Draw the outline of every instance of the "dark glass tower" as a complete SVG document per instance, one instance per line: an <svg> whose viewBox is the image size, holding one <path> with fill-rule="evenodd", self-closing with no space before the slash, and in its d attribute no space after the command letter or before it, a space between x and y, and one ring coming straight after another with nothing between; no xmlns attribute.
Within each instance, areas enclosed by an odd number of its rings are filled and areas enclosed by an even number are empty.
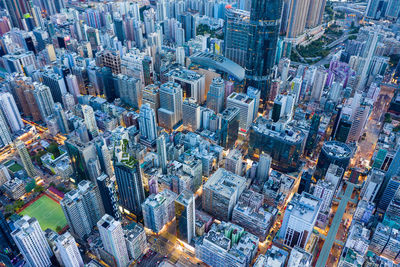
<svg viewBox="0 0 400 267"><path fill-rule="evenodd" d="M282 11L282 0L252 0L251 7L247 55L246 70L246 86L251 86L261 90L261 97L264 101L268 98L270 85L269 87L271 70L274 64L279 34Z"/></svg>
<svg viewBox="0 0 400 267"><path fill-rule="evenodd" d="M114 167L116 180L118 187L119 203L122 207L130 212L134 213L138 218L142 218L142 210L141 205L145 199L144 190L142 182L141 171L140 172L139 162L132 157L130 155L128 160L123 160L120 162L115 162Z"/></svg>

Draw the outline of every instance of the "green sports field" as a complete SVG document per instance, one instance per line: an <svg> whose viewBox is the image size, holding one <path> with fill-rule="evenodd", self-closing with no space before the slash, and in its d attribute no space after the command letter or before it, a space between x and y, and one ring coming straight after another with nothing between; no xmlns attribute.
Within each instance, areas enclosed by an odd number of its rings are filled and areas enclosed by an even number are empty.
<svg viewBox="0 0 400 267"><path fill-rule="evenodd" d="M43 231L48 228L56 231L57 226L64 228L67 224L67 222L61 207L57 202L53 200L49 197L45 195L41 197L29 206L24 209L24 210L20 212L20 215L27 215L31 217L35 217L38 221Z"/></svg>

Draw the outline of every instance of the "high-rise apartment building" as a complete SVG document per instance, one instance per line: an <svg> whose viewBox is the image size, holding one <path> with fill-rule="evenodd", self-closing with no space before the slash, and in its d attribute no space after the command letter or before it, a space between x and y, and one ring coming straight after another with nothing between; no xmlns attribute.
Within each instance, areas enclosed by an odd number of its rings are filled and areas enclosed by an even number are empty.
<svg viewBox="0 0 400 267"><path fill-rule="evenodd" d="M233 209L237 202L241 194L244 190L246 186L246 179L222 168L220 168L208 179L203 188L202 202L202 206L204 210L217 218L228 221L231 217Z"/></svg>
<svg viewBox="0 0 400 267"><path fill-rule="evenodd" d="M98 192L97 186L91 182L84 180L78 184L78 188L67 193L64 197L60 203L66 218L69 226L74 235L83 240L85 237L91 233L93 228L104 213L102 206L101 199Z"/></svg>
<svg viewBox="0 0 400 267"><path fill-rule="evenodd" d="M115 185L115 181L111 179L108 175L103 173L97 179L97 184L99 191L99 192L104 209L105 213L110 215L117 219L120 218L120 214L118 204L118 199Z"/></svg>
<svg viewBox="0 0 400 267"><path fill-rule="evenodd" d="M21 116L13 96L10 93L6 92L1 92L0 95L0 108L2 111L5 119L12 133L13 132L14 133L20 130L24 127L24 125L22 121Z"/></svg>
<svg viewBox="0 0 400 267"><path fill-rule="evenodd" d="M142 205L144 224L147 228L151 229L153 232L157 233L161 231L165 224L173 220L175 216L175 201L178 195L167 189L166 189L155 195L153 194L148 197Z"/></svg>
<svg viewBox="0 0 400 267"><path fill-rule="evenodd" d="M94 112L92 107L87 105L82 105L82 111L84 119L85 124L88 130L92 137L93 138L97 137L99 134L98 126L97 126L95 117Z"/></svg>
<svg viewBox="0 0 400 267"><path fill-rule="evenodd" d="M67 92L67 88L64 79L58 74L54 72L50 71L47 71L42 74L43 82L43 84L49 87L53 98L54 102L57 102L62 103L62 96L66 94Z"/></svg>
<svg viewBox="0 0 400 267"><path fill-rule="evenodd" d="M37 83L35 83L35 89L33 90L33 94L38 110L39 110L41 119L43 122L46 121L47 117L53 114L54 110L54 103L52 95L49 87L45 85Z"/></svg>
<svg viewBox="0 0 400 267"><path fill-rule="evenodd" d="M85 265L84 264L75 240L73 236L68 232L58 236L56 240L56 244L58 252L60 256L62 263L65 267L82 267Z"/></svg>
<svg viewBox="0 0 400 267"><path fill-rule="evenodd" d="M289 6L286 31L286 37L290 38L294 38L303 33L305 29L310 5L310 0L289 0Z"/></svg>
<svg viewBox="0 0 400 267"><path fill-rule="evenodd" d="M46 239L43 231L40 227L39 222L34 218L25 215L14 224L15 230L11 234L19 250L23 256L25 260L30 266L41 267L50 267L52 264L50 259L53 254L49 245Z"/></svg>
<svg viewBox="0 0 400 267"><path fill-rule="evenodd" d="M114 218L107 214L106 214L97 222L97 226L99 230L101 239L105 250L113 256L116 263L118 267L124 267L128 266L129 262L129 257L123 230L120 222L115 220Z"/></svg>
<svg viewBox="0 0 400 267"><path fill-rule="evenodd" d="M12 140L10 131L5 117L0 107L0 148L8 145L12 143Z"/></svg>
<svg viewBox="0 0 400 267"><path fill-rule="evenodd" d="M160 106L160 95L159 86L154 84L150 84L143 88L142 93L143 94L142 98L143 104L149 104L154 111L157 119L158 117L158 110Z"/></svg>
<svg viewBox="0 0 400 267"><path fill-rule="evenodd" d="M156 118L155 113L155 111L151 108L149 104L146 103L141 106L139 116L139 127L141 135L140 137L143 142L151 146L154 145L158 135Z"/></svg>
<svg viewBox="0 0 400 267"><path fill-rule="evenodd" d="M25 145L25 143L20 140L18 140L15 142L15 146L17 150L23 165L25 170L30 177L34 178L37 174L27 149Z"/></svg>

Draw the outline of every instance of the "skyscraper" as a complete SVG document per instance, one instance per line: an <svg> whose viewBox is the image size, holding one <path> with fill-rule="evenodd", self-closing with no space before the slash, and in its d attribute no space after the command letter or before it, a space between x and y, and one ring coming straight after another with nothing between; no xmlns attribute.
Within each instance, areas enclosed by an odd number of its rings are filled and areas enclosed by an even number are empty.
<svg viewBox="0 0 400 267"><path fill-rule="evenodd" d="M191 98L187 98L183 101L182 108L182 122L185 127L191 131L195 131L199 129L201 121L200 106L196 103L195 99L190 97Z"/></svg>
<svg viewBox="0 0 400 267"><path fill-rule="evenodd" d="M223 111L224 105L225 84L223 79L219 77L213 79L209 90L207 94L207 107L211 109L217 114Z"/></svg>
<svg viewBox="0 0 400 267"><path fill-rule="evenodd" d="M71 231L78 237L83 240L85 236L89 235L93 228L104 213L103 209L102 211L101 200L96 185L89 181L83 180L78 184L78 188L67 193L64 197L60 203L66 218Z"/></svg>
<svg viewBox="0 0 400 267"><path fill-rule="evenodd" d="M303 192L301 195L295 194L292 199L289 203L287 207L279 234L280 238L284 239L284 244L291 247L298 246L304 249L312 232L321 208L321 199L315 197L307 193Z"/></svg>
<svg viewBox="0 0 400 267"><path fill-rule="evenodd" d="M61 104L59 103L55 103L54 106L54 113L56 117L57 123L58 126L62 134L67 134L69 133L69 129L67 121L64 110L63 109Z"/></svg>
<svg viewBox="0 0 400 267"><path fill-rule="evenodd" d="M114 167L116 180L118 187L119 202L122 207L126 210L133 213L138 217L142 217L142 212L141 205L144 201L145 198L143 185L142 180L142 176L138 161L131 155L127 153L122 153L119 157L114 159Z"/></svg>
<svg viewBox="0 0 400 267"><path fill-rule="evenodd" d="M33 95L35 99L37 107L39 111L42 122L46 121L47 117L53 114L54 108L54 103L52 95L49 87L45 85L37 83L35 83L35 88L33 91Z"/></svg>
<svg viewBox="0 0 400 267"><path fill-rule="evenodd" d="M294 38L303 33L306 25L309 8L310 2L310 0L290 0L289 8L288 12L288 16L286 36L290 38Z"/></svg>
<svg viewBox="0 0 400 267"><path fill-rule="evenodd" d="M49 245L45 237L44 233L40 227L39 222L34 218L25 215L14 224L16 228L11 234L25 260L30 266L41 267L48 267L52 265L50 259L53 254Z"/></svg>
<svg viewBox="0 0 400 267"><path fill-rule="evenodd" d="M111 180L110 177L103 173L97 179L97 184L105 213L110 215L117 219L120 218L120 213L118 207L118 199L116 190L115 185L115 181Z"/></svg>
<svg viewBox="0 0 400 267"><path fill-rule="evenodd" d="M269 95L269 89L268 80L275 61L276 48L279 35L282 7L282 0L252 0L251 6L250 17L249 34L246 65L246 86L252 86L261 90L261 97L263 101L266 101Z"/></svg>
<svg viewBox="0 0 400 267"><path fill-rule="evenodd" d="M95 117L94 112L92 107L87 105L82 105L82 110L84 118L85 125L86 125L88 130L92 137L93 138L98 136L99 135L99 131L97 126Z"/></svg>
<svg viewBox="0 0 400 267"><path fill-rule="evenodd" d="M229 149L233 148L238 137L239 126L240 114L240 109L236 107L232 107L234 108L228 108L224 110L221 114L222 115L221 122L221 128L220 145L227 149Z"/></svg>
<svg viewBox="0 0 400 267"><path fill-rule="evenodd" d="M0 148L10 144L12 143L11 134L8 127L7 122L3 114L3 112L0 107Z"/></svg>
<svg viewBox="0 0 400 267"><path fill-rule="evenodd" d="M269 173L271 165L272 160L271 156L265 153L263 153L260 155L259 162L257 168L257 178L261 183L266 181L269 175Z"/></svg>
<svg viewBox="0 0 400 267"><path fill-rule="evenodd" d="M166 174L167 172L167 157L165 135L160 135L157 139L156 143L157 145L157 152L159 160L159 163L161 167L163 173Z"/></svg>
<svg viewBox="0 0 400 267"><path fill-rule="evenodd" d="M30 157L27 149L25 146L24 142L20 141L22 140L18 140L15 142L15 146L21 159L23 165L25 170L30 177L34 178L37 174Z"/></svg>
<svg viewBox="0 0 400 267"><path fill-rule="evenodd" d="M157 130L157 126L155 114L154 110L150 107L150 105L146 103L141 106L139 116L139 127L141 135L140 137L144 142L145 144L149 144L150 146L154 145L154 143L156 139L158 134Z"/></svg>
<svg viewBox="0 0 400 267"><path fill-rule="evenodd" d="M57 237L59 238L56 239L56 244L58 252L59 252L62 263L65 267L83 267L84 264L75 240L73 236L68 232L67 232Z"/></svg>
<svg viewBox="0 0 400 267"><path fill-rule="evenodd" d="M243 67L246 65L246 59L248 43L249 30L250 18L250 12L243 10L230 7L226 7L225 14L225 30L224 35L225 49L224 54L225 56Z"/></svg>
<svg viewBox="0 0 400 267"><path fill-rule="evenodd" d="M168 82L161 85L160 90L160 107L158 110L158 119L160 126L168 129L172 129L176 124L182 120L182 107L183 95L181 86L177 83L172 82Z"/></svg>
<svg viewBox="0 0 400 267"><path fill-rule="evenodd" d="M189 244L190 243L195 234L195 202L193 193L185 189L178 197L175 201L175 211L176 217L177 233L177 237L181 240Z"/></svg>
<svg viewBox="0 0 400 267"><path fill-rule="evenodd" d="M100 234L101 239L105 250L113 256L115 260L118 267L124 267L128 266L129 262L128 251L126 245L124 234L122 227L120 222L115 220L114 218L107 214L105 214L97 224Z"/></svg>
<svg viewBox="0 0 400 267"><path fill-rule="evenodd" d="M13 133L14 133L20 130L24 127L20 114L13 96L9 93L7 92L4 92L0 93L0 109L2 109L3 113L9 127Z"/></svg>
<svg viewBox="0 0 400 267"><path fill-rule="evenodd" d="M62 96L67 93L67 90L66 85L64 80L59 74L49 71L45 72L42 76L43 78L43 84L48 86L50 89L52 97L53 95L53 100L56 102L62 103Z"/></svg>
<svg viewBox="0 0 400 267"><path fill-rule="evenodd" d="M248 130L253 120L254 108L255 103L254 99L244 94L235 92L228 96L227 103L227 108L237 107L240 111L240 116L239 123L240 131L245 132Z"/></svg>

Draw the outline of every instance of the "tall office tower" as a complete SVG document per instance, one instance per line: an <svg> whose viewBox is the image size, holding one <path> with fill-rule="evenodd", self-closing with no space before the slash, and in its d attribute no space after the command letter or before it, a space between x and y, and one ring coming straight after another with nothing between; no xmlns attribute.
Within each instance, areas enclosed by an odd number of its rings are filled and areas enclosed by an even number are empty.
<svg viewBox="0 0 400 267"><path fill-rule="evenodd" d="M188 12L185 12L185 13L178 16L178 19L182 24L184 30L185 36L185 42L187 42L191 39L196 37L196 24L195 19L196 21L195 15L192 14Z"/></svg>
<svg viewBox="0 0 400 267"><path fill-rule="evenodd" d="M255 103L254 99L242 93L237 93L235 92L228 96L227 101L227 108L231 108L236 107L240 109L240 116L239 123L240 131L245 132L247 132L250 126L253 121L254 107Z"/></svg>
<svg viewBox="0 0 400 267"><path fill-rule="evenodd" d="M377 254L377 255L381 255L382 252L386 246L389 238L390 237L391 229L390 227L385 225L382 223L378 223L378 224L371 238L370 247L369 245L369 250Z"/></svg>
<svg viewBox="0 0 400 267"><path fill-rule="evenodd" d="M150 195L142 205L144 225L155 233L159 233L162 229L164 225L173 220L175 216L175 201L178 195L167 188L159 193Z"/></svg>
<svg viewBox="0 0 400 267"><path fill-rule="evenodd" d="M349 165L352 154L351 148L344 143L336 141L326 141L323 145L319 156L314 176L316 180L323 179L325 176L330 165L333 164L338 166L342 168L346 171L346 170Z"/></svg>
<svg viewBox="0 0 400 267"><path fill-rule="evenodd" d="M377 210L383 213L386 212L387 209L390 203L395 195L397 191L400 187L400 177L396 176L392 176L394 177L389 178L387 184L382 184L381 188L383 188L383 192L380 197L380 198L374 200L377 202Z"/></svg>
<svg viewBox="0 0 400 267"><path fill-rule="evenodd" d="M254 105L253 120L255 120L258 116L258 112L260 103L261 91L258 89L250 86L250 87L247 88L247 96L248 96L254 99Z"/></svg>
<svg viewBox="0 0 400 267"><path fill-rule="evenodd" d="M240 176L242 175L242 155L240 151L241 150L235 149L231 149L225 160L225 169L228 171Z"/></svg>
<svg viewBox="0 0 400 267"><path fill-rule="evenodd" d="M189 244L191 243L192 239L195 235L195 203L194 194L187 190L183 190L175 201L175 210L177 230L177 238Z"/></svg>
<svg viewBox="0 0 400 267"><path fill-rule="evenodd" d="M17 150L21 160L24 168L28 175L33 178L37 175L36 171L34 167L31 159L27 149L23 141L22 141L18 139L18 140L15 141L15 146Z"/></svg>
<svg viewBox="0 0 400 267"><path fill-rule="evenodd" d="M97 126L95 117L94 112L92 107L87 105L82 105L82 110L85 124L92 138L94 138L98 136L99 135L99 131Z"/></svg>
<svg viewBox="0 0 400 267"><path fill-rule="evenodd" d="M282 13L282 0L253 0L251 5L248 46L246 58L246 86L252 86L261 90L261 97L264 102L268 99L270 87L268 79L270 78L271 71L275 61L276 48L279 35L281 15Z"/></svg>
<svg viewBox="0 0 400 267"><path fill-rule="evenodd" d="M84 264L75 240L73 236L68 232L58 236L56 240L56 244L58 252L60 256L63 266L68 267L82 267L85 265Z"/></svg>
<svg viewBox="0 0 400 267"><path fill-rule="evenodd" d="M195 99L198 104L204 104L206 95L205 86L205 75L183 68L178 68L172 70L167 74L169 81L174 82L180 85L182 89L183 98L189 98L191 97Z"/></svg>
<svg viewBox="0 0 400 267"><path fill-rule="evenodd" d="M359 139L363 131L368 119L370 112L370 105L366 104L361 104L363 105L358 106L355 111L352 122L346 142L348 143L353 141L358 142Z"/></svg>
<svg viewBox="0 0 400 267"><path fill-rule="evenodd" d="M103 173L97 179L97 184L102 202L104 208L104 212L114 217L115 218L120 218L121 216L118 207L118 201L117 194L115 186L115 181L111 180L109 176Z"/></svg>
<svg viewBox="0 0 400 267"><path fill-rule="evenodd" d="M18 249L16 244L14 240L11 235L12 230L11 230L10 226L4 216L2 212L0 212L0 247L1 251L6 251L4 250L9 249L12 251L16 253L18 253Z"/></svg>
<svg viewBox="0 0 400 267"><path fill-rule="evenodd" d="M311 120L311 123L305 145L305 154L306 152L308 156L309 155L314 151L316 145L319 140L317 140L321 117L318 113L314 113L314 114Z"/></svg>
<svg viewBox="0 0 400 267"><path fill-rule="evenodd" d="M162 173L165 174L167 173L167 161L166 142L165 137L164 135L160 135L157 139L156 141L157 149L157 154L159 159L159 163L162 170Z"/></svg>
<svg viewBox="0 0 400 267"><path fill-rule="evenodd" d="M53 72L47 71L42 74L43 82L43 84L49 87L53 98L54 102L57 102L62 103L62 96L67 93L67 90L65 82L63 78L58 74Z"/></svg>
<svg viewBox="0 0 400 267"><path fill-rule="evenodd" d="M363 62L360 67L361 71L358 83L356 88L360 91L364 91L365 87L367 84L369 73L371 69L371 64L376 52L378 45L378 43L382 40L383 36L383 34L381 33L379 28L373 28L373 30L367 30L368 38L365 43L366 45L364 49L364 53L362 53L363 61L361 62Z"/></svg>
<svg viewBox="0 0 400 267"><path fill-rule="evenodd" d="M250 12L240 9L230 7L225 9L225 33L224 38L225 48L224 55L231 60L243 67L246 65L246 58L247 52L249 31L250 19Z"/></svg>
<svg viewBox="0 0 400 267"><path fill-rule="evenodd" d="M241 194L244 190L246 186L246 180L245 178L232 173L220 167L207 181L203 187L202 206L204 210L217 218L222 220L229 221L231 217L233 209L237 202Z"/></svg>
<svg viewBox="0 0 400 267"><path fill-rule="evenodd" d="M54 106L54 114L56 117L57 123L60 130L62 134L68 134L69 132L68 122L67 121L64 110L63 109L61 104L59 103L55 103Z"/></svg>
<svg viewBox="0 0 400 267"><path fill-rule="evenodd" d="M14 1L16 0L4 0L3 2L2 0L3 6L7 9L9 16L10 14L11 23L13 27L17 27L21 29L26 29L24 21L24 15L28 13L31 13L31 6L28 0Z"/></svg>
<svg viewBox="0 0 400 267"><path fill-rule="evenodd" d="M157 119L158 117L158 113L157 113L160 106L160 99L159 86L154 84L149 84L142 90L143 98L143 104L149 104L152 109L154 110L156 117Z"/></svg>
<svg viewBox="0 0 400 267"><path fill-rule="evenodd" d="M143 185L142 180L142 174L139 166L139 162L132 156L127 153L121 153L114 160L114 168L116 180L118 187L119 202L122 207L129 212L134 213L138 218L142 217L142 212L141 205L144 201L145 198Z"/></svg>
<svg viewBox="0 0 400 267"><path fill-rule="evenodd" d="M324 67L319 67L315 73L311 93L311 100L314 101L319 102L321 98L328 74Z"/></svg>
<svg viewBox="0 0 400 267"><path fill-rule="evenodd" d="M265 153L262 153L259 158L259 160L257 168L257 178L261 183L265 182L268 178L272 160L271 156Z"/></svg>
<svg viewBox="0 0 400 267"><path fill-rule="evenodd" d="M298 36L304 32L306 25L309 8L310 2L310 0L289 0L289 5L287 21L286 32L286 37L290 38L294 38Z"/></svg>
<svg viewBox="0 0 400 267"><path fill-rule="evenodd" d="M183 97L181 85L177 83L172 82L168 82L161 85L160 90L160 107L158 110L158 119L160 126L165 127L163 128L171 129L182 120L182 107Z"/></svg>
<svg viewBox="0 0 400 267"><path fill-rule="evenodd" d="M372 168L365 181L362 187L360 194L361 199L365 200L368 202L373 202L383 182L385 176L385 172L375 168Z"/></svg>
<svg viewBox="0 0 400 267"><path fill-rule="evenodd" d="M61 201L60 204L62 208L66 218L71 231L78 237L82 240L91 233L92 229L96 224L96 222L100 219L104 212L102 211L101 202L97 187L94 183L84 180L78 184L78 188L67 193Z"/></svg>
<svg viewBox="0 0 400 267"><path fill-rule="evenodd" d="M139 127L141 135L140 136L141 140L146 144L150 145L150 146L154 145L158 135L156 119L155 115L155 111L151 108L149 104L143 104L140 109L139 118Z"/></svg>
<svg viewBox="0 0 400 267"><path fill-rule="evenodd" d="M137 108L141 107L142 103L142 95L141 90L142 84L140 79L132 78L134 77L129 77L125 75L120 74L115 77L118 95L123 103L124 103L132 107Z"/></svg>
<svg viewBox="0 0 400 267"><path fill-rule="evenodd" d="M200 107L197 103L194 98L187 98L183 101L182 106L182 121L184 126L191 131L195 131L199 129L201 124L201 116Z"/></svg>
<svg viewBox="0 0 400 267"><path fill-rule="evenodd" d="M240 114L240 109L235 107L233 108L228 108L224 110L221 114L221 128L220 145L224 147L225 149L229 149L233 148L238 137L239 126Z"/></svg>
<svg viewBox="0 0 400 267"><path fill-rule="evenodd" d="M35 83L35 89L33 90L33 94L35 101L40 113L41 120L44 122L46 121L47 117L54 113L54 103L52 95L49 87L45 85L37 83Z"/></svg>
<svg viewBox="0 0 400 267"><path fill-rule="evenodd" d="M6 119L4 116L3 112L0 107L0 148L1 148L8 145L12 143L11 134L8 127Z"/></svg>
<svg viewBox="0 0 400 267"><path fill-rule="evenodd" d="M15 101L13 97L10 93L6 92L2 92L1 94L0 92L0 109L1 109L9 127L12 133L13 132L14 133L20 130L24 127L20 114Z"/></svg>
<svg viewBox="0 0 400 267"><path fill-rule="evenodd" d="M128 266L129 262L128 249L127 251L126 243L123 230L120 222L115 220L114 218L107 214L105 214L97 224L100 234L101 239L105 250L113 256L116 262L118 267L124 267Z"/></svg>
<svg viewBox="0 0 400 267"><path fill-rule="evenodd" d="M292 199L289 203L285 212L280 232L279 233L279 237L284 240L284 244L291 247L298 246L304 249L312 232L321 208L321 199L315 197L310 194L304 192L301 194L295 194Z"/></svg>
<svg viewBox="0 0 400 267"><path fill-rule="evenodd" d="M313 28L321 24L322 22L323 17L326 3L326 0L310 0L310 2L307 17L306 27L309 28Z"/></svg>
<svg viewBox="0 0 400 267"><path fill-rule="evenodd" d="M223 79L219 77L213 79L209 90L207 94L207 108L211 109L217 114L223 111L224 105L225 84Z"/></svg>
<svg viewBox="0 0 400 267"><path fill-rule="evenodd" d="M93 143L82 142L76 138L72 138L65 141L66 148L69 156L71 159L72 166L74 170L74 176L76 180L76 184L83 180L90 180L88 169L87 165L90 159L97 158L97 153Z"/></svg>
<svg viewBox="0 0 400 267"><path fill-rule="evenodd" d="M52 255L51 249L45 237L44 233L40 227L39 222L34 218L32 218L26 215L14 223L15 229L11 234L13 238L25 260L29 266L42 267L48 267L52 265L50 259Z"/></svg>

